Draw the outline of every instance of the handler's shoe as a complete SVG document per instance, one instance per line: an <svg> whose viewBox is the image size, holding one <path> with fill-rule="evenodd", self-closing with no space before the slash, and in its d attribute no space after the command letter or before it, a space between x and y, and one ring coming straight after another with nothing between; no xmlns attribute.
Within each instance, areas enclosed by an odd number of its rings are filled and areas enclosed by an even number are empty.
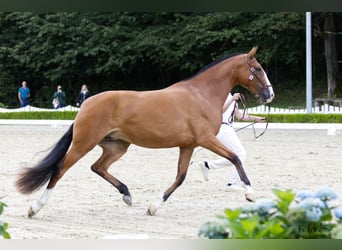
<svg viewBox="0 0 342 250"><path fill-rule="evenodd" d="M208 181L209 180L208 176L209 168L208 164L205 160L204 162L200 162L199 165L199 166L202 171L203 177L205 181Z"/></svg>

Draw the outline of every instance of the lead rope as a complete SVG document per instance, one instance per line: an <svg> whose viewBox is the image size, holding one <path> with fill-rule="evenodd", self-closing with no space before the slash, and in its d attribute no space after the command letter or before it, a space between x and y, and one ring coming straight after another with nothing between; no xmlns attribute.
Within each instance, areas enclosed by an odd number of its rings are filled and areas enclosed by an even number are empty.
<svg viewBox="0 0 342 250"><path fill-rule="evenodd" d="M252 126L255 139L257 139L263 135L264 135L268 127L269 122L270 110L270 103L268 103L268 113L266 119L266 125L263 131L257 136L256 137L256 132L254 126L254 125L256 122L253 123L253 126Z"/></svg>
<svg viewBox="0 0 342 250"><path fill-rule="evenodd" d="M243 127L236 129L235 132L237 132L246 128L250 126L252 126L253 130L254 139L256 139L260 137L265 134L266 131L268 127L269 122L270 110L270 104L268 104L268 113L266 119L266 125L263 131L258 135L256 135L256 131L254 125L255 123L256 125L257 121L255 121ZM243 107L243 116L244 118L246 114L247 115L249 116L248 112L247 107L246 99L245 99L244 95L240 94L240 100Z"/></svg>

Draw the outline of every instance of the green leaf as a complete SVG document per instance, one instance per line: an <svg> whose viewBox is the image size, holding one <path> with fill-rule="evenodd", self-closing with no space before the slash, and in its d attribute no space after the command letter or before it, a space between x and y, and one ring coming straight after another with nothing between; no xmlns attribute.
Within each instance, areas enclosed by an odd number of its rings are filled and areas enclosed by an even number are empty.
<svg viewBox="0 0 342 250"><path fill-rule="evenodd" d="M342 239L342 224L339 224L337 225L333 228L331 234L332 232L332 238L337 239Z"/></svg>
<svg viewBox="0 0 342 250"><path fill-rule="evenodd" d="M3 197L0 197L0 215L1 214L2 214L4 207L8 206L3 202L1 200Z"/></svg>
<svg viewBox="0 0 342 250"><path fill-rule="evenodd" d="M275 236L276 239L277 237L278 236L279 236L283 234L285 230L284 229L280 223L272 223L269 229L270 233Z"/></svg>
<svg viewBox="0 0 342 250"><path fill-rule="evenodd" d="M293 200L296 194L294 193L290 190L282 191L284 190L276 189L271 190L273 191L273 192L280 200L285 201L289 203L291 203Z"/></svg>
<svg viewBox="0 0 342 250"><path fill-rule="evenodd" d="M242 211L242 209L228 209L230 208L224 210L224 211L226 215L227 216L229 221L234 221L238 219Z"/></svg>
<svg viewBox="0 0 342 250"><path fill-rule="evenodd" d="M272 189L273 192L278 198L279 199L277 203L280 211L281 212L284 214L288 212L289 208L289 207L291 203L295 197L296 194L291 191L292 190L287 190L285 191L277 189Z"/></svg>
<svg viewBox="0 0 342 250"><path fill-rule="evenodd" d="M2 236L3 236L4 239L10 239L11 238L9 233L7 232L3 232Z"/></svg>
<svg viewBox="0 0 342 250"><path fill-rule="evenodd" d="M243 220L241 220L241 225L246 234L250 237L248 238L253 238L254 232L257 227L259 224L259 217L256 215Z"/></svg>
<svg viewBox="0 0 342 250"><path fill-rule="evenodd" d="M230 238L235 239L241 239L248 238L247 234L246 236L246 232L243 228L240 223L234 222L230 222L229 224L230 234Z"/></svg>

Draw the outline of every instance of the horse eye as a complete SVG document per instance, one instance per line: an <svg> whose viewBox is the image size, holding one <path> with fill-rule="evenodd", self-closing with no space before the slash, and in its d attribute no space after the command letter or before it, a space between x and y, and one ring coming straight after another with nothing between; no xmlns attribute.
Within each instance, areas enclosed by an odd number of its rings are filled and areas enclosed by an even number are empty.
<svg viewBox="0 0 342 250"><path fill-rule="evenodd" d="M259 67L255 67L255 70L259 72L261 71L261 68Z"/></svg>

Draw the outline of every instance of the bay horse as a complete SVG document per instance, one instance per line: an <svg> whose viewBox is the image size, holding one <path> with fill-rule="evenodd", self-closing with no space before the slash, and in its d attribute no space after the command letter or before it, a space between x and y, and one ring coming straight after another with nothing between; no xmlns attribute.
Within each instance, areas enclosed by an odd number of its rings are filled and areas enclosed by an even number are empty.
<svg viewBox="0 0 342 250"><path fill-rule="evenodd" d="M265 103L271 102L274 97L273 88L264 70L255 57L257 47L253 47L248 53L231 55L216 61L205 67L192 77L169 86L163 89L148 91L106 91L88 98L82 105L73 123L68 130L45 157L33 167L24 169L20 172L15 184L19 192L29 194L38 189L48 182L46 189L40 198L29 208L28 216L33 217L46 204L56 184L70 167L97 145L102 148L102 156L91 166L92 170L113 185L123 196L123 200L127 205L132 206L131 195L127 186L108 172L108 168L116 161L125 154L130 144L151 148L164 148L179 147L178 171L175 179L171 186L154 202L149 205L147 214L155 215L158 209L181 184L185 179L192 154L196 147L200 146L226 158L234 164L244 185L246 200L255 201L255 195L249 180L237 155L223 145L216 137L221 123L223 104L229 92L237 85L241 85L261 99Z"/></svg>

